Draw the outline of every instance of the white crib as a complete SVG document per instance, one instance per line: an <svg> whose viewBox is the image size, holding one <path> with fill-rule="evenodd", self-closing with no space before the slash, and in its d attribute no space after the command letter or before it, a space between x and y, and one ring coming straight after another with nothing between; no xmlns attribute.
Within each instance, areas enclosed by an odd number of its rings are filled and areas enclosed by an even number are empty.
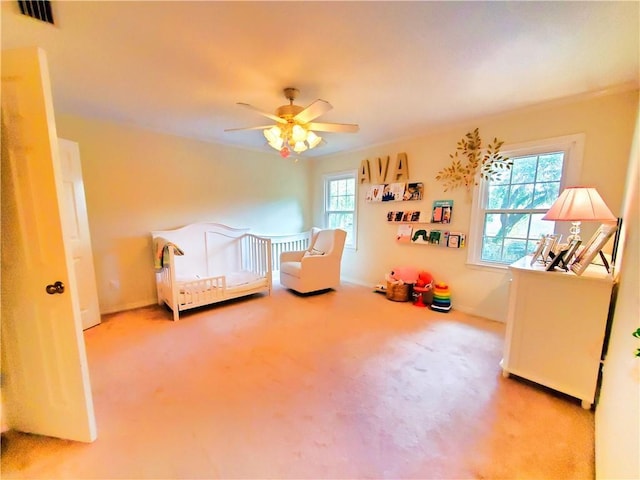
<svg viewBox="0 0 640 480"><path fill-rule="evenodd" d="M271 240L248 233L248 229L238 229L215 223L200 222L172 230L150 232L153 240L158 303L167 305L173 312L173 321L178 320L180 312L190 309L261 292L271 293L272 280Z"/></svg>

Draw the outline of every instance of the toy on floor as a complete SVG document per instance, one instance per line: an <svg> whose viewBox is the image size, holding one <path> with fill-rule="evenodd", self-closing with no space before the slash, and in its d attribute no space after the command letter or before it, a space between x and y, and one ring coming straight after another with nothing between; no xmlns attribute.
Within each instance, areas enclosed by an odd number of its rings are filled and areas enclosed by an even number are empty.
<svg viewBox="0 0 640 480"><path fill-rule="evenodd" d="M387 290L387 286L381 283L380 284L376 284L374 287L374 292L377 293L381 293L385 294Z"/></svg>
<svg viewBox="0 0 640 480"><path fill-rule="evenodd" d="M449 312L451 308L450 290L448 285L443 282L439 282L434 285L433 292L433 300L431 305L431 309L436 311L445 312Z"/></svg>
<svg viewBox="0 0 640 480"><path fill-rule="evenodd" d="M396 267L388 274L384 276L387 282L386 298L393 301L404 302L411 300L411 291L418 278L418 270L412 267Z"/></svg>
<svg viewBox="0 0 640 480"><path fill-rule="evenodd" d="M427 306L424 301L424 293L430 291L433 287L434 280L432 275L428 272L424 271L420 271L418 274L418 278L413 288L414 294L414 306L423 307Z"/></svg>
<svg viewBox="0 0 640 480"><path fill-rule="evenodd" d="M412 267L395 267L387 277L387 281L399 283L411 284L415 284L418 280L419 274L418 270Z"/></svg>

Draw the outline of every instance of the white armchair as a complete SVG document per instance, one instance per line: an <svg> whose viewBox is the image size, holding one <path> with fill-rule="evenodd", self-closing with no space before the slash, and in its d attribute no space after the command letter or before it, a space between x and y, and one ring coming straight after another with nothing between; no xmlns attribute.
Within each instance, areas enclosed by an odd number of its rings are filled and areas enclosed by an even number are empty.
<svg viewBox="0 0 640 480"><path fill-rule="evenodd" d="M312 228L310 245L307 250L282 252L280 256L280 283L285 287L301 293L307 293L339 287L340 283L341 260L346 237L346 231L339 229L331 229L323 230Z"/></svg>

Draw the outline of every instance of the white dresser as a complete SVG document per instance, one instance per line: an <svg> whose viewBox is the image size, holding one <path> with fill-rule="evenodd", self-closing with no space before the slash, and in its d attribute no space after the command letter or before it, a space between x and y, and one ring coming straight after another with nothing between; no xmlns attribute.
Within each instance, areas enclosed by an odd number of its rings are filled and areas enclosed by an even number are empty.
<svg viewBox="0 0 640 480"><path fill-rule="evenodd" d="M561 271L547 272L541 264L530 265L531 257L525 257L510 265L511 281L504 353L501 364L504 376L516 375L580 399L584 408L589 409L594 402L610 302L614 281L602 266L591 265L581 276Z"/></svg>

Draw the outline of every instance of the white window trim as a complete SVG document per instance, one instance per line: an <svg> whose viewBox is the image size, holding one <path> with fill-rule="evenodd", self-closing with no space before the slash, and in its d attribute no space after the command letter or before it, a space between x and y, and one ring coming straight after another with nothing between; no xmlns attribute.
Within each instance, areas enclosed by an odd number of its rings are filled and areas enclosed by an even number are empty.
<svg viewBox="0 0 640 480"><path fill-rule="evenodd" d="M538 154L553 150L566 152L560 189L560 193L568 186L578 185L582 170L585 136L581 133L504 146L500 153L510 158L524 156L528 154ZM503 270L508 268L507 264L481 261L481 240L484 224L484 211L480 206L485 204L487 192L487 182L480 180L473 190L471 221L467 246L467 265L484 269L496 269ZM569 226L556 223L555 229L556 233L562 233L566 238Z"/></svg>
<svg viewBox="0 0 640 480"><path fill-rule="evenodd" d="M323 227L327 229L328 221L327 203L328 197L328 185L330 181L348 178L353 178L355 187L354 196L353 240L352 244L345 244L344 249L357 250L358 238L357 217L358 219L358 197L359 189L358 178L356 169L352 169L343 171L325 174L323 176L323 201L322 205Z"/></svg>

